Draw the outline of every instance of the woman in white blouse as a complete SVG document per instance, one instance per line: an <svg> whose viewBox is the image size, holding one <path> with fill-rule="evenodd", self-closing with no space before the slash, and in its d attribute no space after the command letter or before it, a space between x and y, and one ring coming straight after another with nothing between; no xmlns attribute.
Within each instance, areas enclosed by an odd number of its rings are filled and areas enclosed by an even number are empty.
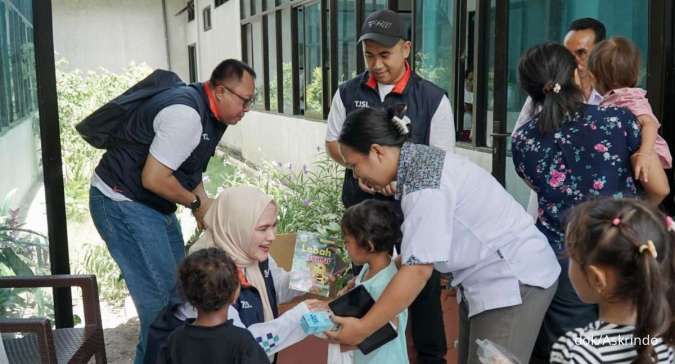
<svg viewBox="0 0 675 364"><path fill-rule="evenodd" d="M373 192L394 193L401 203L404 216L402 245L400 255L402 266L373 308L361 319L335 317L342 328L329 336L344 344L357 344L409 305L421 290L433 269L452 274L452 285L458 288L458 296L461 301L459 318L460 324L459 363L478 363L476 339L488 339L504 347L523 362L528 362L545 312L555 292L560 267L551 248L525 211L490 174L463 157L431 147L406 142L410 131L408 118L396 116L392 110L386 111L364 108L349 114L339 138L339 149L346 166L371 187ZM391 191L389 185L395 181L396 191Z"/></svg>

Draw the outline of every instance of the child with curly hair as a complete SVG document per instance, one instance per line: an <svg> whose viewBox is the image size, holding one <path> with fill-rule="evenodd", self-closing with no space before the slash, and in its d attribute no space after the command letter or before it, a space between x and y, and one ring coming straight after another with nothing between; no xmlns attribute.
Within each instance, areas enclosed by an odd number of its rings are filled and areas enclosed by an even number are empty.
<svg viewBox="0 0 675 364"><path fill-rule="evenodd" d="M178 270L178 278L179 286L188 302L197 309L197 318L179 327L169 336L168 343L161 352L158 363L248 363L254 364L269 363L269 359L248 330L233 325L232 319L228 319L228 308L235 300L239 292L240 286L237 267L224 251L217 248L207 248L191 254L183 261Z"/></svg>

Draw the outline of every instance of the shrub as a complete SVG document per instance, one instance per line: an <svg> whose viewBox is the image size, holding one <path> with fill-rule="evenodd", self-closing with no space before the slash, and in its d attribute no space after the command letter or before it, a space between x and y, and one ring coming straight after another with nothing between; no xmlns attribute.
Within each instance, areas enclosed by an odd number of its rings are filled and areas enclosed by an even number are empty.
<svg viewBox="0 0 675 364"><path fill-rule="evenodd" d="M113 73L103 69L98 72L65 71L61 70L67 62L61 59L57 64L56 74L58 97L60 130L62 151L64 182L67 215L70 221L81 221L88 217L88 194L91 175L102 154L101 150L95 149L84 141L74 128L76 124L104 104L117 96L149 74L152 70L146 65L140 65L132 64L119 74Z"/></svg>

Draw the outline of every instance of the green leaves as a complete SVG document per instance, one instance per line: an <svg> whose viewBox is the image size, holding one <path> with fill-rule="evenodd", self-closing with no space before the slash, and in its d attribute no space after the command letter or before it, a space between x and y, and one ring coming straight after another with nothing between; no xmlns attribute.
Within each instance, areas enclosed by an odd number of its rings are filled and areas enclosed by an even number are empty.
<svg viewBox="0 0 675 364"><path fill-rule="evenodd" d="M128 295L127 289L119 268L110 255L105 245L86 244L82 247L84 251L82 263L77 266L78 273L89 274L96 274L99 290L99 296L106 302L114 306L121 306Z"/></svg>
<svg viewBox="0 0 675 364"><path fill-rule="evenodd" d="M101 68L98 72L64 71L67 61L63 59L57 61L57 69L56 74L60 129L62 148L64 183L67 214L69 221L83 221L88 215L88 194L91 175L103 152L92 147L83 140L75 129L75 125L102 105L125 91L152 71L147 65L130 64L123 72L116 74Z"/></svg>

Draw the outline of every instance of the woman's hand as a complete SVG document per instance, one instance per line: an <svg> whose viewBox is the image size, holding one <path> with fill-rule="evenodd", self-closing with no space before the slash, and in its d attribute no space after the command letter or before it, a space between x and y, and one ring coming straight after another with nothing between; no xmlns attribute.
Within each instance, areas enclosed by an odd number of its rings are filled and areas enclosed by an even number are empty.
<svg viewBox="0 0 675 364"><path fill-rule="evenodd" d="M205 215L209 209L214 203L215 199L207 197L201 201L201 205L198 209L192 212L196 220L198 229L201 230L205 229L204 218Z"/></svg>
<svg viewBox="0 0 675 364"><path fill-rule="evenodd" d="M367 338L369 333L365 330L360 320L352 317L345 317L333 316L332 319L338 326L337 331L326 331L325 334L331 341L345 345L350 345L354 346L357 345Z"/></svg>
<svg viewBox="0 0 675 364"><path fill-rule="evenodd" d="M329 310L328 301L321 300L317 299L308 299L304 301L304 302L310 310L315 312L320 311L327 311Z"/></svg>

